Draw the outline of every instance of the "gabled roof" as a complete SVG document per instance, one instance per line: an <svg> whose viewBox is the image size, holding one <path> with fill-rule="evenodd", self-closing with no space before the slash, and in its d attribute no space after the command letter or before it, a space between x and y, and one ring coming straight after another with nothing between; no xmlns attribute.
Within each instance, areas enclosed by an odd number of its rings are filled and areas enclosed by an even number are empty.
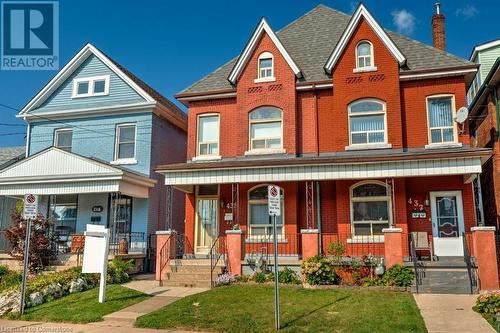
<svg viewBox="0 0 500 333"><path fill-rule="evenodd" d="M337 62L352 36L357 27L363 18L384 44L401 66L406 62L406 58L388 35L373 17L363 4L361 2L352 16L340 39L333 50L325 65L325 69L327 73L331 74L332 70Z"/></svg>
<svg viewBox="0 0 500 333"><path fill-rule="evenodd" d="M59 86L64 83L67 78L89 57L93 55L101 61L107 66L119 77L135 90L144 100L144 104L161 105L181 119L185 121L187 117L184 112L154 89L101 51L93 45L88 43L34 96L23 108L20 112L18 116L22 117L34 109L38 107L48 98L54 93Z"/></svg>
<svg viewBox="0 0 500 333"><path fill-rule="evenodd" d="M490 48L495 47L500 45L500 39L496 39L496 40L491 41L475 46L469 59L470 61L474 61L478 53L478 52L489 49Z"/></svg>
<svg viewBox="0 0 500 333"><path fill-rule="evenodd" d="M237 60L231 72L228 77L228 79L232 84L236 84L237 81L249 59L250 59L264 32L269 36L284 58L296 76L300 78L301 76L301 72L299 68L292 59L279 39L271 28L268 24L265 18L262 18L240 56Z"/></svg>
<svg viewBox="0 0 500 333"><path fill-rule="evenodd" d="M320 5L278 31L276 35L300 69L303 77L297 81L301 83L310 83L331 80L331 76L325 72L324 67L352 17L324 5ZM451 68L472 67L476 65L466 60L394 32L384 29L385 32L406 58L406 65L400 69L402 74L419 71L439 71ZM214 71L181 92L175 97L179 97L218 91L231 90L235 88L227 79L238 58L234 58Z"/></svg>
<svg viewBox="0 0 500 333"><path fill-rule="evenodd" d="M24 158L26 152L26 148L23 146L19 146L17 147L0 147L0 170Z"/></svg>

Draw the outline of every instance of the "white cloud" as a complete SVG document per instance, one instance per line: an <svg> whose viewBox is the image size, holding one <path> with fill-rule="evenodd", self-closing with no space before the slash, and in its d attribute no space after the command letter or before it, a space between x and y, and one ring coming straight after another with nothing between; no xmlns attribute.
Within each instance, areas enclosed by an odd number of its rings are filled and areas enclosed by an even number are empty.
<svg viewBox="0 0 500 333"><path fill-rule="evenodd" d="M475 6L467 4L469 5L459 8L455 11L455 15L459 16L467 20L468 19L475 17L479 12L479 11Z"/></svg>
<svg viewBox="0 0 500 333"><path fill-rule="evenodd" d="M391 14L393 17L393 22L396 27L398 32L406 35L410 35L414 32L415 28L416 22L415 16L403 8L402 10L394 10Z"/></svg>

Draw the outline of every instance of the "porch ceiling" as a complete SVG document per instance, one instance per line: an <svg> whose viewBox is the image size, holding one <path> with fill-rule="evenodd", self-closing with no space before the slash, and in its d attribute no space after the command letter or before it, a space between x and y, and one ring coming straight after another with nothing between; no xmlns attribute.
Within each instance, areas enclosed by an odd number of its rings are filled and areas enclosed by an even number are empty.
<svg viewBox="0 0 500 333"><path fill-rule="evenodd" d="M149 197L149 189L157 182L145 176L110 165L104 162L81 156L52 147L8 167L0 172L0 195L23 195L27 193L44 195L59 194L100 193L118 192L135 197L145 198Z"/></svg>
<svg viewBox="0 0 500 333"><path fill-rule="evenodd" d="M193 169L165 170L157 170L165 176L165 184L179 186L202 184L213 184L259 182L295 181L320 180L363 179L408 177L431 176L459 175L476 174L481 173L482 156L445 157L428 159L395 159L391 160L344 163L329 163L293 164L286 160L281 160L281 165L275 164L265 166L247 166Z"/></svg>

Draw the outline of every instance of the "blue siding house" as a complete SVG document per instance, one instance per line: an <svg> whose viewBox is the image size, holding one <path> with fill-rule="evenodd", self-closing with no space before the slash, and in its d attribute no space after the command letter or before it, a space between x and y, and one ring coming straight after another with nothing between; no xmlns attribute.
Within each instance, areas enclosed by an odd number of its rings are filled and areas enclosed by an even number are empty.
<svg viewBox="0 0 500 333"><path fill-rule="evenodd" d="M81 234L89 223L109 226L115 241L125 238L129 240L129 248L144 249L149 234L170 228L183 231L184 197L179 193L167 191L162 176L154 172L154 165L185 161L187 121L186 114L163 96L91 44L87 44L60 71L17 115L28 123L27 158L0 171L0 195L14 202L27 193L40 194L41 213L53 220L55 232L64 235ZM166 210L171 205L176 206L175 210Z"/></svg>

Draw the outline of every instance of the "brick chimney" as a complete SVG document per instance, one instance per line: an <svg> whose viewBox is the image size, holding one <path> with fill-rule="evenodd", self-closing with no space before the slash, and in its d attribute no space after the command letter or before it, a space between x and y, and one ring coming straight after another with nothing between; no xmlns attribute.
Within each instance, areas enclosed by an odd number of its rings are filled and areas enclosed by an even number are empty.
<svg viewBox="0 0 500 333"><path fill-rule="evenodd" d="M440 11L440 3L435 3L434 6L436 9L436 13L432 15L432 34L433 46L444 51L445 51L446 47L445 26L445 17Z"/></svg>

